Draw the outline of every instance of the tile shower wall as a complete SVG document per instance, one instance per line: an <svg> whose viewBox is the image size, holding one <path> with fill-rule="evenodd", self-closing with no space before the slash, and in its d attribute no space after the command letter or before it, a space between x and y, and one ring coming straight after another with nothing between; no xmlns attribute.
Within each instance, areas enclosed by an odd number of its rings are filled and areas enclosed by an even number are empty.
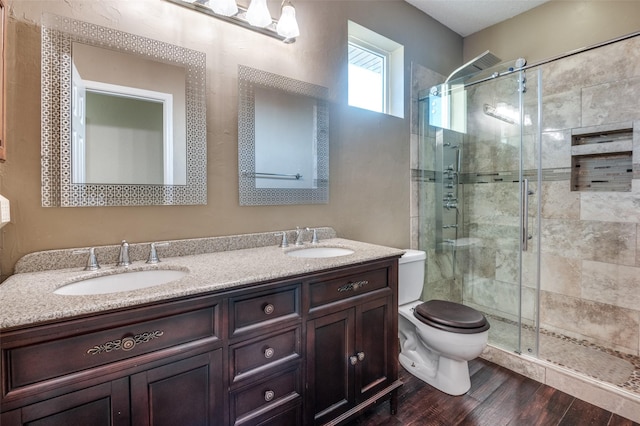
<svg viewBox="0 0 640 426"><path fill-rule="evenodd" d="M542 188L533 188L541 197L541 272L540 318L542 328L635 355L640 355L640 103L640 36L542 65ZM459 251L456 271L465 274L465 288L463 293L460 275L453 275L452 256L448 253L436 253L434 245L434 153L435 131L426 128L421 142L418 115L418 98L432 86L443 81L443 77L414 64L412 107L412 247L424 249L428 252L424 298L441 298L460 301L464 293L465 301L486 311L509 318L517 293L518 264L512 254L516 249L498 237L517 231L518 198L511 200L515 183L465 183L463 204L474 207L473 213L467 208L464 212L464 236L488 239L491 245ZM571 192L571 129L616 124L633 125L632 192ZM465 139L463 172L481 172L495 156L491 151L495 146L472 143L484 139L483 126L471 114L468 127L477 131ZM531 301L535 295L535 275L537 246L523 256L524 300ZM534 167L535 132L525 132L525 158L531 159L524 165L527 173ZM525 303L524 320L534 318L533 304ZM491 215L501 215L506 225L491 226ZM512 135L506 135L502 150L513 144ZM506 166L502 169L498 164L498 172L512 172ZM470 267L477 278L469 281Z"/></svg>
<svg viewBox="0 0 640 426"><path fill-rule="evenodd" d="M567 177L561 180L544 180L542 190L541 295L540 306L541 324L543 328L636 355L640 355L640 103L640 36L543 65L543 148L542 168ZM611 125L617 123L623 128L630 124L634 127L632 163L633 173L631 192L571 192L569 178L571 163L571 129Z"/></svg>

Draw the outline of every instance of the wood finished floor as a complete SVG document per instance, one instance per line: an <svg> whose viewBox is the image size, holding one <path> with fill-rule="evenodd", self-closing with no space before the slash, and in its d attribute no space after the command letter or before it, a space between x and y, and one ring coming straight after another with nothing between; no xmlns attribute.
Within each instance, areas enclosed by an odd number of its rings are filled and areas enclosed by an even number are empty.
<svg viewBox="0 0 640 426"><path fill-rule="evenodd" d="M469 363L472 386L466 394L458 397L453 397L438 391L400 368L400 377L404 384L399 390L399 409L396 415L390 415L388 401L366 412L348 426L427 426L431 425L448 426L464 425L469 426L551 426L555 425L568 426L640 426L639 424L592 405L553 388L481 359L476 359Z"/></svg>

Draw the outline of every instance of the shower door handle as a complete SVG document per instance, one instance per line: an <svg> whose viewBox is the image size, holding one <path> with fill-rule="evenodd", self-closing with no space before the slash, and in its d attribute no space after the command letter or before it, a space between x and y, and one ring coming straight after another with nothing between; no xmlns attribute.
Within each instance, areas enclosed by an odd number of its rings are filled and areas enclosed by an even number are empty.
<svg viewBox="0 0 640 426"><path fill-rule="evenodd" d="M523 179L521 184L522 198L521 212L522 242L522 251L528 251L528 242L531 237L529 234L528 223L529 197L534 192L529 190L529 183L528 179Z"/></svg>

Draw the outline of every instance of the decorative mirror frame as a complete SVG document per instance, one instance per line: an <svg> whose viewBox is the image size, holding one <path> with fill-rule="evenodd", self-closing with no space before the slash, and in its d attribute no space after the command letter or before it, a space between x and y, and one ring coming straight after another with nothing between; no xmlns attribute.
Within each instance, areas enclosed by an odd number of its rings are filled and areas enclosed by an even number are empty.
<svg viewBox="0 0 640 426"><path fill-rule="evenodd" d="M328 88L297 80L242 65L238 66L239 85L238 146L239 180L239 197L240 205L273 205L318 204L328 203L329 197L329 123ZM257 188L255 182L255 90L256 86L276 89L295 94L315 98L317 103L317 178L314 188Z"/></svg>
<svg viewBox="0 0 640 426"><path fill-rule="evenodd" d="M128 206L165 205L188 205L207 204L206 119L205 83L206 79L206 58L204 53L105 27L56 15L45 13L42 17L42 64L41 157L42 207ZM77 184L72 182L71 157L71 49L74 42L83 43L139 56L156 61L182 66L186 69L186 106L187 174L186 185L110 184Z"/></svg>

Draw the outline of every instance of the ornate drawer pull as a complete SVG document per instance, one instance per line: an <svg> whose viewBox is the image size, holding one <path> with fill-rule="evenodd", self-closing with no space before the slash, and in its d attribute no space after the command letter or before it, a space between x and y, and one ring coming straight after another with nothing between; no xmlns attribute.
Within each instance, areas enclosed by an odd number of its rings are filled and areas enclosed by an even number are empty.
<svg viewBox="0 0 640 426"><path fill-rule="evenodd" d="M273 400L275 396L275 392L271 390L267 390L264 394L264 400L267 402L269 402Z"/></svg>
<svg viewBox="0 0 640 426"><path fill-rule="evenodd" d="M369 284L368 280L361 280L363 281L350 282L338 288L338 292L351 291L355 291L364 286Z"/></svg>
<svg viewBox="0 0 640 426"><path fill-rule="evenodd" d="M87 354L93 355L115 351L119 350L128 351L132 350L137 345L148 342L154 339L158 338L164 334L164 331L157 330L157 331L141 333L132 337L128 336L123 338L103 343L104 344L97 345L87 350Z"/></svg>
<svg viewBox="0 0 640 426"><path fill-rule="evenodd" d="M275 306L269 303L270 304L265 305L263 309L263 310L266 315L268 315L272 314L275 310Z"/></svg>
<svg viewBox="0 0 640 426"><path fill-rule="evenodd" d="M270 347L269 347L264 350L264 357L268 359L273 357L275 353L275 349Z"/></svg>

